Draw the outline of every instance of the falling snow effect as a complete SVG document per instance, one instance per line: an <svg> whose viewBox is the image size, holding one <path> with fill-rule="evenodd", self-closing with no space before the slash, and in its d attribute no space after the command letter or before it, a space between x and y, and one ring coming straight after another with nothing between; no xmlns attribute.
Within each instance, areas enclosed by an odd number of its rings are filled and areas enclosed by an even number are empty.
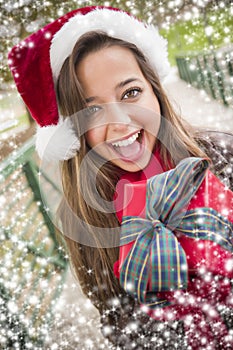
<svg viewBox="0 0 233 350"><path fill-rule="evenodd" d="M49 232L40 209L43 204L39 201L35 201L22 168L14 159L17 148L14 133L10 132L0 139L1 143L9 137L12 156L11 166L16 168L5 180L2 174L0 180L0 217L1 221L0 236L0 253L1 257L0 274L0 349L85 349L183 349L192 350L199 341L198 349L225 349L232 342L233 332L233 297L229 294L227 298L220 298L224 293L219 291L220 286L219 277L206 272L202 265L199 271L199 277L196 281L196 296L180 292L175 294L176 302L185 314L183 322L175 319L175 312L170 311L165 314L166 321L156 321L147 315L145 308L133 307L133 301L125 297L109 300L109 309L102 314L100 325L98 312L90 302L94 290L90 290L87 298L83 296L78 285L62 263L67 261L65 254L59 246L54 247L54 242ZM0 29L1 89L7 88L9 97L14 91L14 86L9 79L9 71L7 65L7 53L11 47L20 41L20 34L26 35L37 30L44 25L74 8L87 5L98 4L109 6L119 6L151 23L156 22L166 33L172 26L175 20L192 20L193 25L202 26L206 6L212 2L212 13L205 25L203 39L206 43L206 51L219 44L223 32L224 36L221 46L225 48L232 46L232 27L227 26L224 14L226 7L232 1L216 1L200 0L184 1L180 0L166 1L100 1L32 1L28 0L10 1L0 0L1 11L0 18ZM229 187L232 182L232 172L233 156L229 151L228 144L222 141L211 155L217 165L216 169L222 181ZM219 336L221 329L217 315L220 315L229 332L223 336L217 346L214 342ZM187 32L184 36L186 43L191 47L196 39L196 34L187 27ZM222 55L220 50L219 56L222 66L226 67L233 58ZM217 338L209 342L203 332L211 324L211 333ZM221 288L226 291L232 282L226 278L221 281ZM14 114L6 114L4 121L16 123ZM182 41L171 43L171 48L175 50L177 46L182 50ZM208 298L203 293L203 283L209 283ZM226 264L226 271L232 271L233 263L230 259ZM220 116L216 116L218 129L223 127ZM212 141L206 138L202 143L207 149ZM124 315L120 317L119 303L123 305ZM233 6L227 8L228 15L233 16ZM161 308L154 311L157 317L164 312ZM210 96L202 91L200 92L209 102ZM221 23L221 31L216 29L216 22ZM192 70L196 70L196 63L190 62ZM115 348L107 338L118 344ZM189 306L196 312L186 312ZM215 120L210 118L208 122L211 126ZM231 84L233 76L228 76ZM14 101L9 106L13 109ZM186 326L189 332L184 332Z"/></svg>

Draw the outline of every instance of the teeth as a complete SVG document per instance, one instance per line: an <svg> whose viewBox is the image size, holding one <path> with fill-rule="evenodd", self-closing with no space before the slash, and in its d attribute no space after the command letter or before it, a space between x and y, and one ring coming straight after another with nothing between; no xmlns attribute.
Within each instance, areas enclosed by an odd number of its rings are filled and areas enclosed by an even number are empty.
<svg viewBox="0 0 233 350"><path fill-rule="evenodd" d="M138 132L136 133L127 139L116 142L113 142L112 145L116 147L120 147L124 146L124 147L129 145L133 143L137 138L140 133L141 132Z"/></svg>

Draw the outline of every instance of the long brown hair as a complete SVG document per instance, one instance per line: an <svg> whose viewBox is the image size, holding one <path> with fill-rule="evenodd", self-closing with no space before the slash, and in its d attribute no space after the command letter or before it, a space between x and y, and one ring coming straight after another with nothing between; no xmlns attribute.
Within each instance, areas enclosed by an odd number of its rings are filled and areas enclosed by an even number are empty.
<svg viewBox="0 0 233 350"><path fill-rule="evenodd" d="M116 184L121 175L121 170L108 161L103 166L100 157L89 155L89 148L85 139L85 135L80 135L81 149L72 159L65 161L62 167L62 176L64 193L69 205L73 211L81 220L90 225L78 227L81 235L91 234L96 247L80 244L65 234L71 225L64 209L64 201L60 207L59 214L62 219L64 236L72 265L84 292L100 310L108 308L108 300L124 293L113 273L113 264L118 258L118 248L102 248L98 235L93 227L111 228L119 226L115 213L106 213L104 208L95 209L100 205L93 195L93 182L100 196L107 201L112 201ZM173 110L156 74L152 69L148 61L135 45L109 36L102 32L89 32L81 37L76 44L70 57L66 59L61 70L57 85L57 96L60 110L62 115L69 116L86 107L82 88L77 78L76 71L78 63L91 52L95 52L107 47L118 46L126 48L132 52L145 78L151 85L160 105L161 113L165 121L168 121L171 128L162 123L160 129L157 142L159 146L161 159L166 167L175 164L184 157L183 149L193 156L205 156L195 141L192 131ZM77 132L81 134L80 126L77 122ZM85 156L85 161L81 172L80 167ZM93 179L91 174L98 174L97 178ZM81 189L88 200L84 200ZM95 204L94 207L87 202Z"/></svg>

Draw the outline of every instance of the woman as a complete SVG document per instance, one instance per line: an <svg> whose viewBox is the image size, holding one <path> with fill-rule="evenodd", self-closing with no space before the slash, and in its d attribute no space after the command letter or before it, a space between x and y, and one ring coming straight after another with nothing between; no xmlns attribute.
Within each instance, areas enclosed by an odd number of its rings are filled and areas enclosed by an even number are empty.
<svg viewBox="0 0 233 350"><path fill-rule="evenodd" d="M184 331L183 320L158 322L143 312L137 302L121 286L113 271L113 266L119 255L118 239L119 219L123 207L122 198L121 180L138 181L155 175L173 168L183 159L189 157L210 157L213 161L213 168L228 185L233 186L231 174L225 174L228 159L219 152L220 142L215 143L211 135L200 135L184 122L173 110L160 83L167 71L168 65L165 43L153 27L147 26L118 9L96 8L92 7L73 11L34 34L10 52L10 63L18 89L40 127L37 134L37 149L42 158L53 160L62 160L62 178L64 198L59 210L64 235L71 262L84 293L89 297L100 313L103 326L103 334L122 349L153 349L157 348L170 349L186 349L190 341Z"/></svg>

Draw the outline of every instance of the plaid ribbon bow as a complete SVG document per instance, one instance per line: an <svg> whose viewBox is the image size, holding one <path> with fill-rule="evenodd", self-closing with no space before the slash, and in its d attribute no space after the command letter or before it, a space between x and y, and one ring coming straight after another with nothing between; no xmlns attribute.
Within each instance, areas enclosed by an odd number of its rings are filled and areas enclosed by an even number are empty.
<svg viewBox="0 0 233 350"><path fill-rule="evenodd" d="M188 280L188 267L185 253L173 232L180 232L194 238L211 240L232 251L232 240L233 224L210 207L187 211L189 203L201 184L204 178L209 165L208 160L190 157L180 162L175 169L153 177L147 181L146 198L146 218L123 216L121 231L121 246L135 241L123 264L120 273L120 283L127 292L137 298L139 302L151 306L167 306L167 301L160 299L156 293L187 288Z"/></svg>

